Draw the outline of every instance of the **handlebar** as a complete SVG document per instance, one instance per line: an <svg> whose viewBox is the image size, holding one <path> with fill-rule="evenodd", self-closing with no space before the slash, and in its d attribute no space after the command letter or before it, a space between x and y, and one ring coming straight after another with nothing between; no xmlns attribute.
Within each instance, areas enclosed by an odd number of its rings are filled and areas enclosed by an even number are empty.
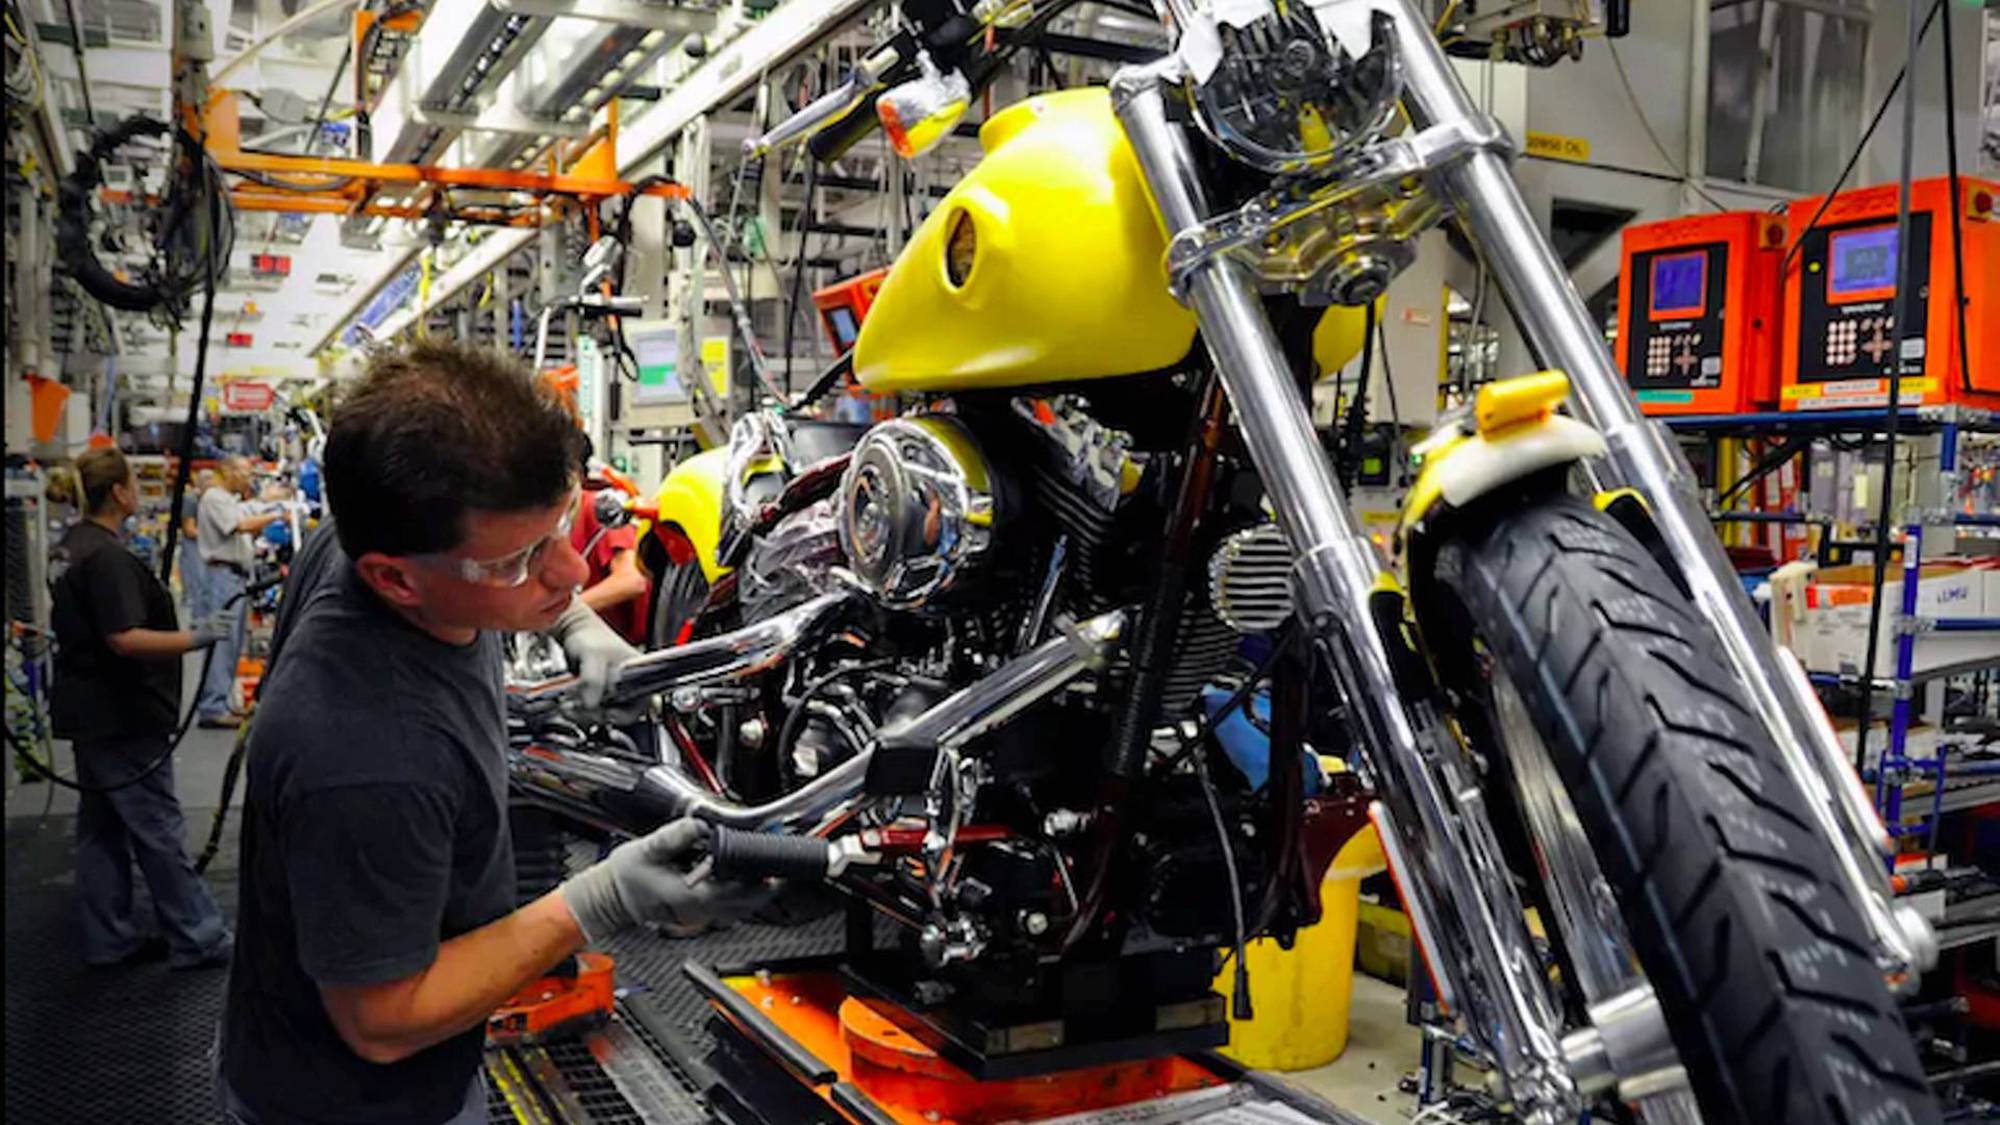
<svg viewBox="0 0 2000 1125"><path fill-rule="evenodd" d="M960 69L974 97L982 93L1004 72L1013 53L1036 40L1074 0L980 0L968 14L955 14L937 24L902 32L875 48L863 65L887 63L878 71L869 66L874 81L844 108L828 107L832 93L804 108L768 133L745 144L746 156L753 158L805 136L813 158L823 163L836 160L880 125L872 104L885 87L916 73L918 52L927 52L941 70ZM989 27L1000 29L1000 37L991 51L977 49ZM847 94L851 88L844 85L839 93Z"/></svg>
<svg viewBox="0 0 2000 1125"><path fill-rule="evenodd" d="M859 107L879 86L884 75L904 60L899 38L877 48L850 70L845 82L807 105L762 135L746 138L742 145L746 159L756 159L793 142L810 136Z"/></svg>

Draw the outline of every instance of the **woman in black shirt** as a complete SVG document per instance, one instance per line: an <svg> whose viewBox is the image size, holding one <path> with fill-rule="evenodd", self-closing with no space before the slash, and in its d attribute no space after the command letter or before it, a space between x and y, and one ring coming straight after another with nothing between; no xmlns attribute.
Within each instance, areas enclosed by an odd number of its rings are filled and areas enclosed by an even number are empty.
<svg viewBox="0 0 2000 1125"><path fill-rule="evenodd" d="M76 460L73 498L86 514L64 537L54 553L53 627L56 648L52 703L53 733L73 741L82 793L77 820L77 887L83 921L83 956L91 965L112 965L165 956L176 969L226 966L232 938L218 907L186 854L184 822L166 755L177 726L184 654L216 643L219 633L180 630L171 594L121 542L118 529L138 508L137 483L126 460L114 447L86 452ZM131 868L135 860L151 892L162 935L149 939L133 924Z"/></svg>

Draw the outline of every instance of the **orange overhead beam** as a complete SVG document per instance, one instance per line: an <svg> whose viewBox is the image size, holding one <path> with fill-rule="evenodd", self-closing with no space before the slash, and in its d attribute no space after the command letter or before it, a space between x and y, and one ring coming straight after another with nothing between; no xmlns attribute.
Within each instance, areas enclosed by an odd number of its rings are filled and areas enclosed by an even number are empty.
<svg viewBox="0 0 2000 1125"><path fill-rule="evenodd" d="M223 171L288 177L309 182L352 178L372 184L429 184L445 187L589 197L613 197L634 193L634 184L600 171L613 162L599 157L588 175L538 173L500 169L473 169L411 164L379 164L348 159L252 153L241 150L235 92L221 90L210 102L208 112L207 151ZM683 185L668 183L638 189L640 194L673 199L688 199L689 192Z"/></svg>
<svg viewBox="0 0 2000 1125"><path fill-rule="evenodd" d="M351 197L330 193L313 194L263 190L257 191L233 190L230 194L231 205L239 211L350 215L420 220L430 214L424 207L373 203L362 205ZM495 209L472 206L452 209L447 212L452 219L482 225L534 228L542 225L540 217L532 211L518 214Z"/></svg>

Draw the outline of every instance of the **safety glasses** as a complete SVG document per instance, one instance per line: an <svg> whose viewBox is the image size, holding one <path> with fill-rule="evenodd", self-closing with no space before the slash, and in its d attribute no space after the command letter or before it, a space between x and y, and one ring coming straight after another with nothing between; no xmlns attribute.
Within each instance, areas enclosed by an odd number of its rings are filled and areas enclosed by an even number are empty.
<svg viewBox="0 0 2000 1125"><path fill-rule="evenodd" d="M549 534L521 549L499 558L486 560L469 560L442 553L409 556L411 560L432 568L442 570L470 584L499 589L513 588L524 584L533 573L545 550L552 544L569 538L580 509L581 490L574 491L557 525Z"/></svg>

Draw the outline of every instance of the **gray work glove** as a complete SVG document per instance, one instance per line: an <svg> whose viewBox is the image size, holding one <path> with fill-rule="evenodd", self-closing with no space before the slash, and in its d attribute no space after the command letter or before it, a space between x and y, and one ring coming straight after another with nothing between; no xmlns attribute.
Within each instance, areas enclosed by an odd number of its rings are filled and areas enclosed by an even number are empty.
<svg viewBox="0 0 2000 1125"><path fill-rule="evenodd" d="M203 623L191 629L192 643L190 651L199 651L212 647L229 635L230 629L211 623Z"/></svg>
<svg viewBox="0 0 2000 1125"><path fill-rule="evenodd" d="M603 707L607 690L619 665L640 653L579 599L574 601L549 631L562 648L579 682L579 699L587 709L597 710ZM614 721L629 721L643 713L643 707L628 704L607 715Z"/></svg>
<svg viewBox="0 0 2000 1125"><path fill-rule="evenodd" d="M599 944L627 928L640 923L671 923L685 931L736 920L768 901L771 891L765 883L748 884L691 876L691 870L706 853L709 825L693 818L682 818L639 838L623 843L598 863L564 882L559 889L589 944Z"/></svg>

